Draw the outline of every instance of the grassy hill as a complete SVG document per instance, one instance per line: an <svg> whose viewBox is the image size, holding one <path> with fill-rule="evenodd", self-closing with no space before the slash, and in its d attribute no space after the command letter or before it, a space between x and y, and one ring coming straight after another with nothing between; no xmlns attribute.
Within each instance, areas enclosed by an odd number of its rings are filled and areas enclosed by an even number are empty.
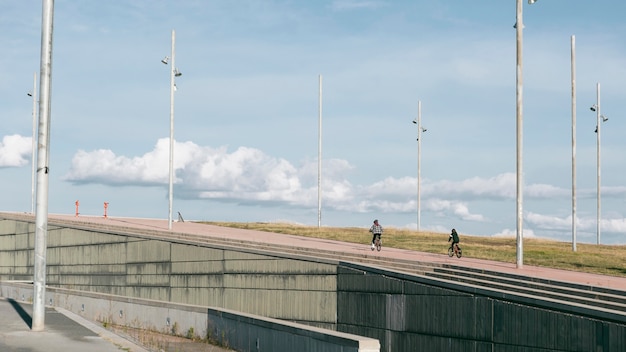
<svg viewBox="0 0 626 352"><path fill-rule="evenodd" d="M523 246L523 255L524 265L531 265L615 276L626 277L626 245L607 245L577 244L577 251L573 253L571 243L540 239L524 239ZM202 222L209 224L220 226L263 231L276 233L328 239L346 242L368 244L372 237L366 228L344 228L303 226L281 223L242 223L220 222ZM447 253L448 243L448 233L419 232L402 229L385 228L384 239L384 246L431 253ZM463 257L468 257L514 263L516 262L516 238L500 238L473 236L465 236L460 232Z"/></svg>

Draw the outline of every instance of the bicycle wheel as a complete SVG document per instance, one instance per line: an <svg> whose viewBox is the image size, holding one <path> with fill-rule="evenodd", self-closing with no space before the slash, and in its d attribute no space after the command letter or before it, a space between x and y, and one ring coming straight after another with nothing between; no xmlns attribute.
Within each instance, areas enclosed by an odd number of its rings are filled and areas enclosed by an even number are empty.
<svg viewBox="0 0 626 352"><path fill-rule="evenodd" d="M377 251L381 251L382 245L382 241L379 237L379 239L377 239L376 243L376 247Z"/></svg>
<svg viewBox="0 0 626 352"><path fill-rule="evenodd" d="M457 247L457 252L456 254L457 258L461 258L462 256L462 249L459 247Z"/></svg>
<svg viewBox="0 0 626 352"><path fill-rule="evenodd" d="M452 247L449 247L448 252L449 257L453 257L454 255L454 251Z"/></svg>

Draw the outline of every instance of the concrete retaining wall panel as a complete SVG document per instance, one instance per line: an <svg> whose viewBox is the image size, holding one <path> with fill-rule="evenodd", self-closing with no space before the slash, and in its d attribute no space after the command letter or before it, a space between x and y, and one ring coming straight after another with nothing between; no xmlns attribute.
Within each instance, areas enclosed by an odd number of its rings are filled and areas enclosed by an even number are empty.
<svg viewBox="0 0 626 352"><path fill-rule="evenodd" d="M311 291L336 291L336 276L332 275L318 275L314 276L310 275L295 275L285 274L281 275L255 274L228 274L224 276L224 286L230 288L247 288L270 289L292 290Z"/></svg>
<svg viewBox="0 0 626 352"><path fill-rule="evenodd" d="M170 301L170 287L139 286L130 286L130 285L125 288L123 296L134 297L145 299L165 301Z"/></svg>
<svg viewBox="0 0 626 352"><path fill-rule="evenodd" d="M223 295L223 290L220 289L218 294L215 294L216 289L211 289L199 287L193 288L180 287L171 289L171 301L176 302L195 305L210 306L222 306L221 299ZM210 296L214 294L214 298Z"/></svg>
<svg viewBox="0 0 626 352"><path fill-rule="evenodd" d="M170 275L170 286L173 288L196 288L219 287L223 287L224 280L222 275L209 275L201 273L196 274L190 274L178 275L174 274Z"/></svg>
<svg viewBox="0 0 626 352"><path fill-rule="evenodd" d="M224 260L244 261L253 260L263 260L268 259L268 256L246 252L232 251L225 251L224 254Z"/></svg>
<svg viewBox="0 0 626 352"><path fill-rule="evenodd" d="M98 261L96 262L91 258L89 262L92 264L116 264L125 263L125 259L127 255L127 246L125 242L120 242L118 243L111 243L101 244L95 245Z"/></svg>
<svg viewBox="0 0 626 352"><path fill-rule="evenodd" d="M16 269L20 267L30 267L34 266L34 262L33 251L32 249L28 250L17 250L13 253L15 253L15 261Z"/></svg>
<svg viewBox="0 0 626 352"><path fill-rule="evenodd" d="M7 220L3 219L1 220L0 221L0 235L13 235L17 233L16 228L17 224L21 223L13 220Z"/></svg>
<svg viewBox="0 0 626 352"><path fill-rule="evenodd" d="M15 237L15 249L18 250L31 250L35 247L33 247L34 240L33 240L35 235L34 232L30 232L32 233L17 234Z"/></svg>
<svg viewBox="0 0 626 352"><path fill-rule="evenodd" d="M97 260L98 251L97 251L96 247L88 246L77 246L73 247L48 247L46 261L48 265L81 265L90 264L90 258Z"/></svg>
<svg viewBox="0 0 626 352"><path fill-rule="evenodd" d="M172 262L172 267L171 269L173 274L181 274L181 275L202 273L211 274L220 274L224 272L224 265L223 261L198 261L196 262Z"/></svg>
<svg viewBox="0 0 626 352"><path fill-rule="evenodd" d="M269 274L306 274L310 275L329 274L336 274L336 269L334 265L301 261L289 259L280 259L265 256L255 260L226 260L224 264L224 269L226 273L246 273Z"/></svg>
<svg viewBox="0 0 626 352"><path fill-rule="evenodd" d="M62 274L67 275L109 275L111 276L126 275L126 265L120 264L104 264L100 265L74 265L52 266L47 266L47 270L49 275L58 275Z"/></svg>
<svg viewBox="0 0 626 352"><path fill-rule="evenodd" d="M338 280L338 285L337 290L351 292L367 292L371 293L382 292L390 294L400 294L404 292L404 284L402 281L393 279L380 275L374 273L361 271L348 268L341 267L336 269L337 275L341 275L341 280Z"/></svg>
<svg viewBox="0 0 626 352"><path fill-rule="evenodd" d="M170 262L149 262L145 263L130 263L126 265L127 274L132 277L144 275L160 275L166 278L170 274L171 270L171 266Z"/></svg>
<svg viewBox="0 0 626 352"><path fill-rule="evenodd" d="M439 336L450 336L461 339L479 340L491 337L489 333L492 328L491 315L493 311L490 299L480 298L462 295L452 296L407 296L407 315L406 330L420 334ZM425 316L430 318L423 320ZM468 324L469 320L473 324Z"/></svg>
<svg viewBox="0 0 626 352"><path fill-rule="evenodd" d="M144 240L142 241L129 241L127 245L126 259L128 263L157 262L161 262L170 261L171 256L170 243L154 240Z"/></svg>
<svg viewBox="0 0 626 352"><path fill-rule="evenodd" d="M252 289L248 290L236 289L224 289L224 308L280 319L303 321L334 322L334 318L336 309L336 294L332 292L300 292L277 290L268 290Z"/></svg>
<svg viewBox="0 0 626 352"><path fill-rule="evenodd" d="M598 343L603 344L604 327L602 323L588 318L567 316L567 318L556 312L504 302L497 302L494 306L494 339L496 343L504 343L537 348L559 349L565 346L569 346L567 350L574 351L596 351ZM516 331L516 334L510 334L509 331ZM562 324L566 324L564 329ZM577 336L573 340L572 336Z"/></svg>
<svg viewBox="0 0 626 352"><path fill-rule="evenodd" d="M169 274L142 274L132 275L132 274L126 276L127 285L134 286L165 286L169 287L170 285ZM144 264L148 267L154 266L151 264ZM170 264L164 263L163 265L166 266Z"/></svg>
<svg viewBox="0 0 626 352"><path fill-rule="evenodd" d="M172 244L171 251L171 258L172 262L190 262L215 261L222 261L224 258L224 250L210 248L197 246L178 244Z"/></svg>
<svg viewBox="0 0 626 352"><path fill-rule="evenodd" d="M13 251L17 248L16 247L17 236L7 235L0 235L0 254L4 251ZM20 235L23 236L25 235Z"/></svg>
<svg viewBox="0 0 626 352"><path fill-rule="evenodd" d="M4 267L4 269L11 269L10 272L12 272L15 265L15 252L11 251L0 251L0 272L2 272Z"/></svg>

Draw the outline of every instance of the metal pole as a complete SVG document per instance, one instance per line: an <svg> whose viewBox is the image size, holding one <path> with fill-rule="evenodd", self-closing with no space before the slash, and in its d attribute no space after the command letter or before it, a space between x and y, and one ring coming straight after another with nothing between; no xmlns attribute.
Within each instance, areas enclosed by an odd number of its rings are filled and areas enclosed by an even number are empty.
<svg viewBox="0 0 626 352"><path fill-rule="evenodd" d="M571 108L572 114L572 124L571 128L572 138L572 251L577 252L576 241L576 72L575 49L575 36L571 35L571 74L572 104Z"/></svg>
<svg viewBox="0 0 626 352"><path fill-rule="evenodd" d="M168 229L171 230L172 228L173 195L173 184L174 172L173 165L174 143L174 103L175 81L175 30L172 30L171 39L171 56L170 79L170 135L169 140L170 144L169 149L169 201L168 224Z"/></svg>
<svg viewBox="0 0 626 352"><path fill-rule="evenodd" d="M41 55L40 74L40 91L38 148L37 161L37 188L35 229L33 299L32 331L43 331L45 318L46 252L48 206L48 181L49 165L50 117L51 103L50 98L52 62L53 20L54 0L43 0L42 19Z"/></svg>
<svg viewBox="0 0 626 352"><path fill-rule="evenodd" d="M516 45L517 61L516 80L516 137L517 141L516 146L516 202L517 228L516 265L517 268L523 268L523 198L522 147L523 125L522 100L523 74L522 50L523 52L523 39L522 0L516 0Z"/></svg>
<svg viewBox="0 0 626 352"><path fill-rule="evenodd" d="M421 228L421 196L420 192L421 184L421 134L422 130L421 121L421 101L418 101L418 142L417 169L417 231L419 232Z"/></svg>
<svg viewBox="0 0 626 352"><path fill-rule="evenodd" d="M321 218L322 196L322 192L321 188L322 182L322 75L319 75L319 92L318 99L319 103L318 108L318 228L322 227L321 226Z"/></svg>
<svg viewBox="0 0 626 352"><path fill-rule="evenodd" d="M37 105L37 95L36 91L37 87L37 73L35 72L33 76L33 85L32 98L33 102L32 111L32 144L31 149L32 153L31 162L31 213L34 214L35 212L35 194L36 172L36 143L37 135L36 137L37 111L36 113Z"/></svg>
<svg viewBox="0 0 626 352"><path fill-rule="evenodd" d="M597 125L597 184L597 244L599 245L601 241L601 224L600 226L601 218L601 122L602 124L601 118L600 95L600 83L597 83L597 101L596 105Z"/></svg>

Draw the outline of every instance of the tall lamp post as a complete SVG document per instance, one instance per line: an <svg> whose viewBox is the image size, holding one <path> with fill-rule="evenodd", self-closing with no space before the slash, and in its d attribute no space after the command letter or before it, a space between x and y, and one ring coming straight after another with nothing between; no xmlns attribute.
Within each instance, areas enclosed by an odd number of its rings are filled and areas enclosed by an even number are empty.
<svg viewBox="0 0 626 352"><path fill-rule="evenodd" d="M600 103L600 83L597 83L597 99L596 103L590 109L596 113L596 117L597 123L595 132L597 136L597 244L600 244L601 240L601 124L609 119L601 114Z"/></svg>
<svg viewBox="0 0 626 352"><path fill-rule="evenodd" d="M523 268L523 179L522 166L523 150L522 145L523 137L523 97L523 62L522 58L523 48L523 29L522 0L516 0L516 24L515 22L516 33L516 125L516 203L517 225L516 268ZM528 0L528 4L533 4L538 0Z"/></svg>
<svg viewBox="0 0 626 352"><path fill-rule="evenodd" d="M174 94L176 89L175 78L182 75L175 66L175 30L172 30L171 39L171 57L165 57L161 62L167 65L171 60L170 75L170 135L169 140L170 144L169 149L169 202L168 225L168 229L172 230L172 219L173 197L173 186L174 170L173 165L174 143Z"/></svg>
<svg viewBox="0 0 626 352"><path fill-rule="evenodd" d="M575 37L573 34L571 37L571 87L572 93L571 106L572 122L571 126L572 142L572 249L575 253L577 251L576 226L576 155L576 81L575 46Z"/></svg>
<svg viewBox="0 0 626 352"><path fill-rule="evenodd" d="M417 231L420 231L421 227L421 198L420 194L421 180L421 133L427 131L427 129L422 127L421 122L421 101L418 101L418 114L417 118L413 120L413 123L417 125L417 172Z"/></svg>
<svg viewBox="0 0 626 352"><path fill-rule="evenodd" d="M36 113L37 105L37 96L36 92L37 86L37 73L35 72L33 76L33 88L32 92L27 95L32 97L32 141L31 174L31 213L35 214L35 188L36 174L35 172L36 168L35 163L36 165L35 155L36 157L36 128L37 120L36 122L37 112Z"/></svg>
<svg viewBox="0 0 626 352"><path fill-rule="evenodd" d="M322 199L322 76L320 73L319 78L319 84L318 107L318 228L321 228L321 221Z"/></svg>

